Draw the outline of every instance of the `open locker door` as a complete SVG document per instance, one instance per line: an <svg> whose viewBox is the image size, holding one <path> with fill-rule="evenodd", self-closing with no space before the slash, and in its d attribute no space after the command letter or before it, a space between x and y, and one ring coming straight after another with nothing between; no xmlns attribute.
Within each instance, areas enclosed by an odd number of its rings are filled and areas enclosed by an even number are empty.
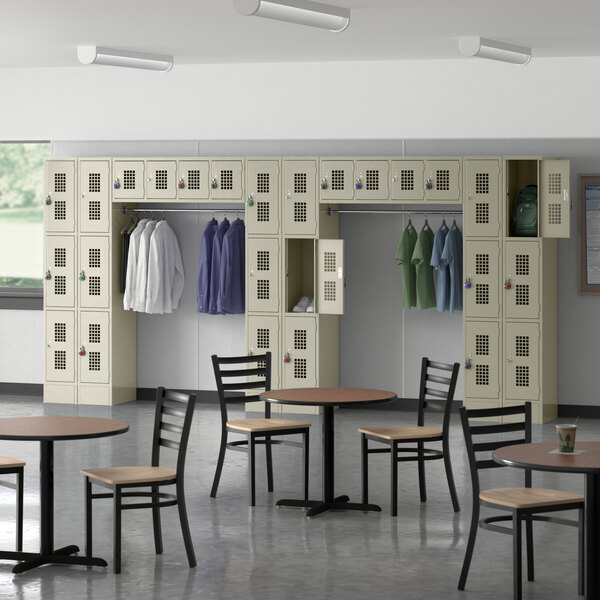
<svg viewBox="0 0 600 600"><path fill-rule="evenodd" d="M321 314L343 314L344 310L344 243L343 239L319 239L317 243L317 304L316 311Z"/></svg>
<svg viewBox="0 0 600 600"><path fill-rule="evenodd" d="M570 234L570 162L566 160L560 160L542 159L540 163L540 204L539 209L540 231L540 237L549 238L568 238Z"/></svg>

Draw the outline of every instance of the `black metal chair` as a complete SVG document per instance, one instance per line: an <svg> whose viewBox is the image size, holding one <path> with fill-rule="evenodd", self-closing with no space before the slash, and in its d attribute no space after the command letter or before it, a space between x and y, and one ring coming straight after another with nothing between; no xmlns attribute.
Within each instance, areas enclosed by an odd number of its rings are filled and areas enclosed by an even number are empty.
<svg viewBox="0 0 600 600"><path fill-rule="evenodd" d="M244 403L259 400L258 392L252 395L240 395L240 392L251 390L267 391L271 389L271 352L265 354L236 357L220 357L212 354L212 360L220 402L221 422L221 439L218 459L210 497L216 497L222 471L226 449L248 453L248 462L249 506L255 506L255 448L257 444L266 445L267 482L268 491L273 492L272 444L280 444L303 447L303 497L308 502L309 429L311 424L287 419L271 418L271 405L265 401L264 418L253 418L228 420L228 405ZM302 434L303 442L288 440L272 440L273 436ZM229 433L244 434L247 439L228 441Z"/></svg>
<svg viewBox="0 0 600 600"><path fill-rule="evenodd" d="M12 474L16 475L16 479L15 483L10 481L0 480L0 487L5 487L16 490L17 494L16 503L16 551L22 551L23 535L23 507L24 489L23 482L25 462L13 458L0 456L0 475Z"/></svg>
<svg viewBox="0 0 600 600"><path fill-rule="evenodd" d="M391 453L391 515L397 517L398 462L409 461L418 461L418 467L420 498L423 503L427 500L425 472L425 461L443 459L454 511L459 512L460 508L456 491L449 453L449 427L452 404L459 370L459 363L450 364L435 362L423 357L422 362L418 407L417 426L383 426L359 428L361 436L362 482L362 503L369 503L368 476L368 455L378 453ZM443 417L442 428L424 426L424 414L428 398L443 400ZM427 448L423 445L438 441L442 441L442 448ZM369 441L387 445L387 448L369 448ZM401 445L410 443L409 447Z"/></svg>
<svg viewBox="0 0 600 600"><path fill-rule="evenodd" d="M160 508L177 505L189 566L196 567L196 560L187 517L184 490L184 471L186 452L196 399L194 395L183 394L158 387L157 394L152 449L151 466L131 466L87 469L80 471L85 477L86 556L92 557L92 501L99 498L114 498L114 573L121 573L121 511L126 510L144 508L152 508L155 549L157 554L163 554ZM177 450L176 468L160 467L160 447ZM110 489L111 493L92 493L92 483ZM150 502L130 503L123 503L124 498L150 498ZM175 494L160 492L158 488L169 485L175 485ZM150 491L124 491L133 488L150 487Z"/></svg>
<svg viewBox="0 0 600 600"><path fill-rule="evenodd" d="M517 406L485 409L473 409L459 408L469 461L472 482L473 504L470 532L458 586L458 590L464 590L473 553L478 527L511 535L513 539L513 600L522 600L522 584L521 523L525 521L526 531L528 581L534 581L533 531L532 524L534 520L552 522L579 527L578 553L579 557L578 588L579 594L583 596L583 543L584 495L569 492L532 487L531 470L525 469L525 487L480 490L479 470L504 466L494 461L488 453L500 447L531 442L531 403ZM538 515L542 513L578 509L580 518L576 521L561 518ZM472 425L468 419L497 419L514 418L515 415L522 415L523 421ZM509 515L497 515L479 520L481 505L509 511ZM507 439L506 433L522 432L518 439L513 438ZM500 521L512 521L512 528L496 525ZM473 436L485 435L483 441L474 444ZM477 458L478 452L486 452L485 458Z"/></svg>

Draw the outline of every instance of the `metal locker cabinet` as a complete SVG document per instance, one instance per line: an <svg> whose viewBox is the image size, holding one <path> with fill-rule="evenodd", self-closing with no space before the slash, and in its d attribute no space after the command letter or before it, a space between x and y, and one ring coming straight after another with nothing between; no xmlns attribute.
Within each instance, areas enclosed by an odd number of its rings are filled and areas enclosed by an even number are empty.
<svg viewBox="0 0 600 600"><path fill-rule="evenodd" d="M423 184L424 178L424 164L422 160L394 160L391 164L391 199L402 201L422 201L424 198L424 188Z"/></svg>
<svg viewBox="0 0 600 600"><path fill-rule="evenodd" d="M246 211L246 225L248 235L275 235L279 233L279 200L280 194L279 171L279 160L247 160L246 185L247 206Z"/></svg>
<svg viewBox="0 0 600 600"><path fill-rule="evenodd" d="M463 375L465 398L480 399L498 399L500 395L501 372L500 359L500 324L496 321L465 321L464 326L464 348L465 358Z"/></svg>
<svg viewBox="0 0 600 600"><path fill-rule="evenodd" d="M317 213L318 207L316 185L316 162L312 160L283 160L283 201L284 223L284 235L307 235L314 236L317 232Z"/></svg>
<svg viewBox="0 0 600 600"><path fill-rule="evenodd" d="M538 209L539 223L540 237L565 238L570 236L570 162L566 160L558 160L542 159L540 163L539 205Z"/></svg>
<svg viewBox="0 0 600 600"><path fill-rule="evenodd" d="M257 315L247 315L247 350L250 355L263 354L269 351L272 353L272 364L271 385L272 389L277 389L280 387L279 368L282 361L282 353L280 352L279 337L280 333L279 322L279 317L276 315L267 316Z"/></svg>
<svg viewBox="0 0 600 600"><path fill-rule="evenodd" d="M128 199L144 199L145 195L144 177L145 171L144 160L128 160L116 159L113 163L113 199L117 200Z"/></svg>
<svg viewBox="0 0 600 600"><path fill-rule="evenodd" d="M211 160L211 179L210 183L211 191L211 198L216 200L220 199L227 200L242 200L243 188L243 165L241 160Z"/></svg>
<svg viewBox="0 0 600 600"><path fill-rule="evenodd" d="M425 164L425 179L424 183L425 191L425 199L429 201L443 201L460 202L460 160L428 160Z"/></svg>
<svg viewBox="0 0 600 600"><path fill-rule="evenodd" d="M209 160L178 160L177 185L177 197L182 200L208 200L210 189L209 180Z"/></svg>
<svg viewBox="0 0 600 600"><path fill-rule="evenodd" d="M110 257L110 242L109 237L83 237L79 238L79 268L78 272L79 292L79 307L84 308L108 308L110 297L110 271L109 267Z"/></svg>
<svg viewBox="0 0 600 600"><path fill-rule="evenodd" d="M44 302L46 307L75 307L75 238L71 236L47 236L45 243L45 266L44 289Z"/></svg>
<svg viewBox="0 0 600 600"><path fill-rule="evenodd" d="M284 318L283 353L283 384L284 388L315 387L317 383L316 371L317 357L316 334L316 321L314 316L291 317Z"/></svg>
<svg viewBox="0 0 600 600"><path fill-rule="evenodd" d="M344 239L329 240L320 238L317 243L317 298L316 311L321 314L343 314L344 310Z"/></svg>
<svg viewBox="0 0 600 600"><path fill-rule="evenodd" d="M355 196L358 201L369 200L389 200L388 182L389 174L389 165L387 160L356 160L356 167Z"/></svg>
<svg viewBox="0 0 600 600"><path fill-rule="evenodd" d="M79 208L78 228L81 233L108 233L110 228L111 214L110 187L110 160L80 160L79 165L79 189L80 193Z"/></svg>
<svg viewBox="0 0 600 600"><path fill-rule="evenodd" d="M45 316L45 338L46 342L45 373L45 381L58 382L75 382L75 313L71 311L65 311L47 310Z"/></svg>
<svg viewBox="0 0 600 600"><path fill-rule="evenodd" d="M538 323L518 323L505 323L504 348L505 359L504 372L504 382L505 398L515 400L538 400L540 393L539 368L540 352L540 329Z"/></svg>
<svg viewBox="0 0 600 600"><path fill-rule="evenodd" d="M279 308L280 273L279 262L280 253L279 248L279 240L275 238L247 238L247 280L248 284L247 295L247 312L277 312Z"/></svg>
<svg viewBox="0 0 600 600"><path fill-rule="evenodd" d="M465 249L464 258L464 268L465 286L463 290L464 308L464 318L500 318L500 298L499 289L500 267L500 241L483 241L467 240L464 245Z"/></svg>
<svg viewBox="0 0 600 600"><path fill-rule="evenodd" d="M354 162L351 160L333 160L327 159L320 162L320 196L321 200L330 201L336 201L345 200L352 201L354 198Z"/></svg>
<svg viewBox="0 0 600 600"><path fill-rule="evenodd" d="M146 199L150 200L159 199L175 199L177 195L177 183L176 178L177 168L177 164L175 160L166 161L148 160L146 163Z"/></svg>
<svg viewBox="0 0 600 600"><path fill-rule="evenodd" d="M79 315L79 344L78 348L79 364L78 372L80 383L109 383L110 373L110 351L109 312L103 312L81 311Z"/></svg>
<svg viewBox="0 0 600 600"><path fill-rule="evenodd" d="M538 241L524 241L512 239L505 242L504 251L504 274L503 305L505 318L514 318L537 319L540 315L541 308L540 303L540 245Z"/></svg>
<svg viewBox="0 0 600 600"><path fill-rule="evenodd" d="M75 187L76 183L75 176L75 162L71 160L58 161L52 160L45 161L44 192L45 203L44 212L44 232L74 232L76 220Z"/></svg>
<svg viewBox="0 0 600 600"><path fill-rule="evenodd" d="M465 192L463 221L464 225L465 237L498 237L501 231L500 224L500 163L499 159L483 160L466 159L464 163L464 186Z"/></svg>

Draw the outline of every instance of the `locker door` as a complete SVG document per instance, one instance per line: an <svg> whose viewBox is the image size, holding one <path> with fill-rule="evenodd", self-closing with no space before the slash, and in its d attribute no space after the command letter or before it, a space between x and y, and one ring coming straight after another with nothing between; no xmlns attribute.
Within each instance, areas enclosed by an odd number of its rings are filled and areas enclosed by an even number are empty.
<svg viewBox="0 0 600 600"><path fill-rule="evenodd" d="M177 189L177 194L179 199L191 200L192 199L205 200L209 198L209 160L182 160L178 162Z"/></svg>
<svg viewBox="0 0 600 600"><path fill-rule="evenodd" d="M279 194L280 190L279 179L279 160L249 160L247 163L246 186L247 199L246 220L248 235L261 234L279 234Z"/></svg>
<svg viewBox="0 0 600 600"><path fill-rule="evenodd" d="M109 263L110 259L110 246L109 237L81 237L79 243L79 270L78 274L79 290L79 304L81 308L108 308L110 295Z"/></svg>
<svg viewBox="0 0 600 600"><path fill-rule="evenodd" d="M79 231L83 233L109 233L111 214L110 189L110 161L95 161L81 160L79 166L79 186L80 192L79 215Z"/></svg>
<svg viewBox="0 0 600 600"><path fill-rule="evenodd" d="M470 287L464 287L463 293L465 317L470 318L474 317L483 318L498 318L500 314L499 280L500 276L500 247L498 241L474 241L470 240L465 242L464 268L465 286L470 284Z"/></svg>
<svg viewBox="0 0 600 600"><path fill-rule="evenodd" d="M451 201L458 202L460 199L460 161L456 160L435 160L431 161L426 161L425 170L425 199L437 201Z"/></svg>
<svg viewBox="0 0 600 600"><path fill-rule="evenodd" d="M505 397L509 399L530 400L539 400L539 341L540 335L538 323L520 323L506 323L505 328L504 352L506 360L505 365Z"/></svg>
<svg viewBox="0 0 600 600"><path fill-rule="evenodd" d="M465 347L465 367L463 373L465 397L476 399L482 398L487 399L499 399L500 385L500 327L497 321L489 322L465 321L464 343Z"/></svg>
<svg viewBox="0 0 600 600"><path fill-rule="evenodd" d="M388 161L384 160L358 160L356 164L356 172L357 180L355 183L357 200L389 200L388 179L388 174L389 170Z"/></svg>
<svg viewBox="0 0 600 600"><path fill-rule="evenodd" d="M331 201L344 200L353 200L354 196L354 162L351 160L321 160L320 177L321 200Z"/></svg>
<svg viewBox="0 0 600 600"><path fill-rule="evenodd" d="M518 318L537 319L540 314L540 296L539 292L540 282L539 266L540 256L540 247L537 241L530 242L518 241L505 241L504 261L505 281L503 292L503 297L504 314L506 318Z"/></svg>
<svg viewBox="0 0 600 600"><path fill-rule="evenodd" d="M284 387L316 387L316 321L314 317L286 317L284 329L284 344L283 383Z"/></svg>
<svg viewBox="0 0 600 600"><path fill-rule="evenodd" d="M144 175L145 169L143 160L119 160L114 160L113 167L113 198L121 200L128 199L143 199L145 194L144 179Z"/></svg>
<svg viewBox="0 0 600 600"><path fill-rule="evenodd" d="M317 299L316 312L323 314L343 314L344 310L344 239L330 240L320 239L317 243Z"/></svg>
<svg viewBox="0 0 600 600"><path fill-rule="evenodd" d="M73 311L62 311L48 310L45 315L46 347L45 380L55 382L75 382L75 315Z"/></svg>
<svg viewBox="0 0 600 600"><path fill-rule="evenodd" d="M540 225L540 237L562 238L570 236L570 162L566 160L541 160L540 165L540 205L538 210Z"/></svg>
<svg viewBox="0 0 600 600"><path fill-rule="evenodd" d="M279 308L280 271L279 264L279 239L248 238L247 243L248 292L247 297L247 312L278 312Z"/></svg>
<svg viewBox="0 0 600 600"><path fill-rule="evenodd" d="M314 160L305 160L301 161L284 161L283 203L284 217L284 235L316 235L317 229L317 203L316 180L316 164Z"/></svg>
<svg viewBox="0 0 600 600"><path fill-rule="evenodd" d="M500 233L500 193L499 182L500 164L499 160L465 160L465 190L464 225L465 237L497 237Z"/></svg>
<svg viewBox="0 0 600 600"><path fill-rule="evenodd" d="M75 194L75 166L74 161L52 161L45 161L45 186L44 195L45 201L44 224L45 232L74 232L76 215Z"/></svg>
<svg viewBox="0 0 600 600"><path fill-rule="evenodd" d="M248 315L247 320L247 350L250 355L258 354L262 354L268 351L272 352L272 366L271 383L272 389L280 388L279 367L282 362L282 355L280 351L279 336L279 316L266 316Z"/></svg>
<svg viewBox="0 0 600 600"><path fill-rule="evenodd" d="M242 161L238 160L218 160L211 162L211 181L210 183L212 200L213 199L242 200L243 186L243 170Z"/></svg>
<svg viewBox="0 0 600 600"><path fill-rule="evenodd" d="M101 312L81 311L79 318L79 344L78 348L79 360L79 382L84 383L109 383L110 372L109 339L109 312Z"/></svg>
<svg viewBox="0 0 600 600"><path fill-rule="evenodd" d="M47 236L45 246L45 262L44 297L46 307L75 307L75 241L73 236Z"/></svg>
<svg viewBox="0 0 600 600"><path fill-rule="evenodd" d="M177 166L176 161L157 161L149 160L146 164L146 199L175 199L177 195L177 183L176 178Z"/></svg>
<svg viewBox="0 0 600 600"><path fill-rule="evenodd" d="M407 160L392 161L391 168L391 199L402 201L422 201L424 197L424 188L423 184L424 178L424 165L423 161Z"/></svg>

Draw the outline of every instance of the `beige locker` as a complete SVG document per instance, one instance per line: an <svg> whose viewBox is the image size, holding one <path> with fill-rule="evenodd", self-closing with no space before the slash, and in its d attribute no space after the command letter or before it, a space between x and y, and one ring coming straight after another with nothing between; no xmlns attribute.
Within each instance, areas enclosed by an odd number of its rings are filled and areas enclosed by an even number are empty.
<svg viewBox="0 0 600 600"><path fill-rule="evenodd" d="M505 241L504 252L504 273L503 297L504 317L511 318L538 319L541 311L540 300L540 245L538 241L518 241L513 239Z"/></svg>
<svg viewBox="0 0 600 600"><path fill-rule="evenodd" d="M243 164L241 160L213 160L211 163L211 179L210 183L211 191L211 198L217 200L243 200Z"/></svg>
<svg viewBox="0 0 600 600"><path fill-rule="evenodd" d="M81 236L79 240L79 269L78 273L79 289L79 307L84 308L108 308L110 297L110 240L108 236L102 236L87 237Z"/></svg>
<svg viewBox="0 0 600 600"><path fill-rule="evenodd" d="M75 382L75 315L73 311L67 311L47 310L45 316L45 337L46 341L45 364L45 380L55 382Z"/></svg>
<svg viewBox="0 0 600 600"><path fill-rule="evenodd" d="M44 228L46 232L59 233L75 232L76 218L76 210L75 197L76 191L75 168L75 162L71 160L57 161L45 161L44 195L45 199Z"/></svg>
<svg viewBox="0 0 600 600"><path fill-rule="evenodd" d="M421 160L394 160L391 164L391 199L402 201L422 201L424 198L424 162Z"/></svg>
<svg viewBox="0 0 600 600"><path fill-rule="evenodd" d="M45 264L44 297L45 307L75 307L75 238L71 236L47 236L45 244Z"/></svg>
<svg viewBox="0 0 600 600"><path fill-rule="evenodd" d="M208 200L210 191L209 178L210 169L208 160L178 160L177 183L177 197L182 200Z"/></svg>
<svg viewBox="0 0 600 600"><path fill-rule="evenodd" d="M80 311L79 316L79 343L78 347L79 365L78 371L80 383L109 383L110 375L110 349L109 312Z"/></svg>
<svg viewBox="0 0 600 600"><path fill-rule="evenodd" d="M555 160L545 159L540 162L539 204L538 209L539 229L540 237L565 238L570 236L570 162L566 160Z"/></svg>
<svg viewBox="0 0 600 600"><path fill-rule="evenodd" d="M320 197L322 201L328 201L351 200L354 198L354 164L353 160L332 160L326 159L321 161L320 166Z"/></svg>
<svg viewBox="0 0 600 600"><path fill-rule="evenodd" d="M263 354L269 351L272 353L272 364L271 385L272 389L280 389L279 371L283 358L280 348L279 335L280 337L279 318L277 315L264 316L258 315L247 315L247 347L249 355Z"/></svg>
<svg viewBox="0 0 600 600"><path fill-rule="evenodd" d="M279 240L272 238L247 238L247 312L278 312L280 303L280 269L279 265L280 249Z"/></svg>
<svg viewBox="0 0 600 600"><path fill-rule="evenodd" d="M317 361L316 328L316 320L314 316L300 316L296 317L288 316L284 320L283 353L283 384L284 388L315 387L317 383L316 365Z"/></svg>
<svg viewBox="0 0 600 600"><path fill-rule="evenodd" d="M176 179L177 169L177 164L175 160L168 160L162 161L152 160L148 160L146 164L146 199L151 200L156 200L175 199L177 195L177 183Z"/></svg>
<svg viewBox="0 0 600 600"><path fill-rule="evenodd" d="M110 229L111 215L110 184L110 160L80 160L79 165L79 189L80 195L78 225L79 233L108 233Z"/></svg>
<svg viewBox="0 0 600 600"><path fill-rule="evenodd" d="M280 228L280 212L279 207L280 201L279 160L248 160L246 176L246 225L248 235L278 235Z"/></svg>
<svg viewBox="0 0 600 600"><path fill-rule="evenodd" d="M315 236L317 232L317 224L318 206L316 186L316 162L312 160L283 160L283 201L284 223L284 235L306 235Z"/></svg>
<svg viewBox="0 0 600 600"><path fill-rule="evenodd" d="M144 184L145 170L144 160L133 160L115 159L113 165L113 199L117 200L138 199L144 199L145 195L145 186Z"/></svg>
<svg viewBox="0 0 600 600"><path fill-rule="evenodd" d="M540 396L539 366L540 362L540 329L538 323L526 323L522 322L516 323L509 322L505 324L504 346L505 361L504 370L504 382L505 398L513 400L538 400Z"/></svg>
<svg viewBox="0 0 600 600"><path fill-rule="evenodd" d="M498 237L501 232L500 221L501 207L500 176L500 161L496 159L485 160L467 159L464 162L465 179L464 184L465 194L463 214L463 220L465 237Z"/></svg>
<svg viewBox="0 0 600 600"><path fill-rule="evenodd" d="M446 201L459 202L461 198L460 193L460 160L457 159L453 160L427 160L425 163L425 200L432 201Z"/></svg>
<svg viewBox="0 0 600 600"><path fill-rule="evenodd" d="M478 399L500 399L501 370L500 361L500 326L498 321L464 321L464 346L465 358L463 375L465 398Z"/></svg>
<svg viewBox="0 0 600 600"><path fill-rule="evenodd" d="M336 239L332 240L320 239L317 243L317 294L316 312L323 314L343 314L344 310L344 239Z"/></svg>
<svg viewBox="0 0 600 600"><path fill-rule="evenodd" d="M464 260L464 274L465 280L463 296L464 312L465 318L500 318L500 310L499 280L500 276L500 241L483 241L467 240L464 245L465 249Z"/></svg>
<svg viewBox="0 0 600 600"><path fill-rule="evenodd" d="M389 177L389 165L387 160L357 160L355 170L355 197L358 201L381 200L387 201L389 197L388 181Z"/></svg>

